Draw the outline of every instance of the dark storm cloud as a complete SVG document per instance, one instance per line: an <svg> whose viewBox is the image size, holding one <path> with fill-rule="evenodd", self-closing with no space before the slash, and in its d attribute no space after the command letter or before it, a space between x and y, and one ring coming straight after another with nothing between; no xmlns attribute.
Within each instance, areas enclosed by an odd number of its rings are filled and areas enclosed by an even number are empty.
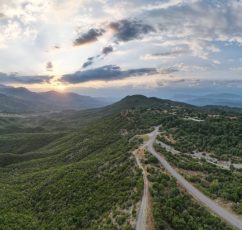
<svg viewBox="0 0 242 230"><path fill-rule="evenodd" d="M130 77L139 76L150 75L158 73L156 68L143 68L137 69L123 70L119 67L115 65L106 65L108 66L99 67L99 68L82 71L79 71L72 74L68 74L63 76L61 80L63 82L74 83L81 83L90 81L101 80L105 81L116 80L122 79Z"/></svg>
<svg viewBox="0 0 242 230"><path fill-rule="evenodd" d="M141 21L139 20L130 20L124 19L126 20L122 20L115 22L111 22L109 25L110 28L114 31L115 35L116 42L122 41L125 42L130 41L136 39L141 39L144 35L149 33L151 32L155 32L155 29L151 25L145 24Z"/></svg>
<svg viewBox="0 0 242 230"><path fill-rule="evenodd" d="M74 41L73 45L75 46L79 46L90 43L97 41L98 37L102 36L105 32L105 30L103 29L95 29L93 28L91 29L87 32L81 35Z"/></svg>
<svg viewBox="0 0 242 230"><path fill-rule="evenodd" d="M44 83L48 83L52 78L53 77L47 76L19 76L15 74L10 74L0 73L0 83L9 84L13 83L26 84L33 84Z"/></svg>
<svg viewBox="0 0 242 230"><path fill-rule="evenodd" d="M106 46L108 47L104 47L102 50L102 54L107 55L112 52L113 52L113 47L111 46Z"/></svg>

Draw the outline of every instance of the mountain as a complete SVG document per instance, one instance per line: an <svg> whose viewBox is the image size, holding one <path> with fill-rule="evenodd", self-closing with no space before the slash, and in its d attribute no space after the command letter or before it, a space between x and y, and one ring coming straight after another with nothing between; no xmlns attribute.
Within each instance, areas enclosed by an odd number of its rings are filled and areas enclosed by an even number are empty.
<svg viewBox="0 0 242 230"><path fill-rule="evenodd" d="M13 97L2 94L0 94L0 112L18 113L24 113L28 111L29 111L29 105L26 101Z"/></svg>
<svg viewBox="0 0 242 230"><path fill-rule="evenodd" d="M57 105L61 107L63 109L75 109L77 110L81 108L82 109L100 107L106 105L106 103L100 99L95 98L87 96L80 95L75 93L61 93L54 91L47 91L49 92L40 93L41 96L46 100L53 105Z"/></svg>
<svg viewBox="0 0 242 230"><path fill-rule="evenodd" d="M126 109L166 109L177 106L194 107L191 105L180 102L173 101L165 99L162 99L154 97L147 97L143 95L134 95L130 96L127 96L121 100L111 105L109 105L101 109L107 112L109 111L112 112L118 111Z"/></svg>
<svg viewBox="0 0 242 230"><path fill-rule="evenodd" d="M213 105L217 105L235 107L242 107L242 96L237 94L225 93L220 93L218 94L210 94L201 96L193 95L180 94L173 97L175 100L182 101L191 104L199 106Z"/></svg>
<svg viewBox="0 0 242 230"><path fill-rule="evenodd" d="M85 96L74 93L61 93L54 91L43 92L39 93L33 92L25 88L21 87L17 88L0 85L0 92L1 96L0 105L0 112L13 113L19 113L42 112L56 111L69 110L80 110L84 109L100 107L109 104L102 99Z"/></svg>

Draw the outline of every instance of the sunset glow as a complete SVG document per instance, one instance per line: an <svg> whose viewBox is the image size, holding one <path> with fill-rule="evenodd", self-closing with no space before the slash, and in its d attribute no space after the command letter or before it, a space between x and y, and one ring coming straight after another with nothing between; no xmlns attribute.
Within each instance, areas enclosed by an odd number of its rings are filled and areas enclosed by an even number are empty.
<svg viewBox="0 0 242 230"><path fill-rule="evenodd" d="M230 91L232 86L236 92L241 91L242 35L241 20L242 2L234 0L228 1L177 0L145 1L141 0L129 1L89 0L60 1L52 0L36 1L32 0L8 1L3 0L0 4L0 51L0 84L15 86L22 86L35 90L45 90L54 89L60 91L67 91L73 88L80 92L84 89L91 93L102 95L104 87L110 92L121 95L126 91L133 94L137 91L151 94L155 91L158 96L166 95L163 92L184 91L185 86L190 86L190 91L210 92L211 85L215 86L212 91ZM233 21L233 27L229 24Z"/></svg>

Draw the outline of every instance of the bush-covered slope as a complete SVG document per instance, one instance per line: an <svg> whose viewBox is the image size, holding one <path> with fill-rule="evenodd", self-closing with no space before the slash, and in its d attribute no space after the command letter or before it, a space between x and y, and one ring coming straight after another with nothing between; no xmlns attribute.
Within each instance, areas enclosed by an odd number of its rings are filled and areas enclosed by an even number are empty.
<svg viewBox="0 0 242 230"><path fill-rule="evenodd" d="M69 126L72 122L72 117L59 116L43 118L28 118L28 125L25 119L8 119L11 125L9 131L7 125L3 125L4 131L0 137L0 159L1 163L0 172L0 229L84 229L117 229L117 226L121 226L125 229L133 229L135 221L137 204L141 197L143 179L130 151L136 146L136 142L130 140L135 134L147 132L150 127L160 122L155 118L156 114L149 110L141 111L137 109L129 110L120 108L120 111L107 115L99 114L92 123L90 119L86 122L85 118L79 117L79 122ZM14 126L21 127L16 134L11 127ZM47 120L52 119L56 121L55 126ZM57 133L59 123L63 132Z"/></svg>
<svg viewBox="0 0 242 230"><path fill-rule="evenodd" d="M58 113L33 117L13 118L0 118L0 229L115 229L119 227L123 229L134 229L137 204L141 197L143 179L140 171L136 165L131 150L136 147L139 142L132 138L137 134L148 133L154 125L158 125L167 121L187 116L197 116L203 118L207 112L185 104L139 96L128 97L113 105L104 108L75 112Z"/></svg>

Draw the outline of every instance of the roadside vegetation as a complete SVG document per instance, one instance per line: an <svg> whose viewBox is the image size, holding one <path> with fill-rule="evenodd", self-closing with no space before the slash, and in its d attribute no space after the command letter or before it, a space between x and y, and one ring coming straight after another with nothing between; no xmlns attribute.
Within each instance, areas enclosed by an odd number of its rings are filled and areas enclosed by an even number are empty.
<svg viewBox="0 0 242 230"><path fill-rule="evenodd" d="M217 217L211 214L208 210L201 206L190 196L176 183L175 179L168 175L164 169L160 166L157 160L153 156L148 153L146 163L149 165L148 170L149 176L148 176L151 186L150 190L151 192L153 204L153 213L155 224L156 229L182 229L187 230L194 229L232 229L224 223Z"/></svg>
<svg viewBox="0 0 242 230"><path fill-rule="evenodd" d="M230 170L222 169L210 163L208 163L204 160L193 159L192 157L182 154L173 155L157 144L155 146L156 150L165 156L167 160L179 170L189 181L196 185L196 187L214 199L221 198L221 200L228 204L229 207L239 214L242 214L242 170Z"/></svg>
<svg viewBox="0 0 242 230"><path fill-rule="evenodd" d="M215 155L221 159L235 159L242 158L242 116L238 114L234 115L212 114L202 114L194 117L204 119L200 121L185 119L183 117L190 117L193 115L187 112L185 113L171 116L171 114L163 118L162 125L162 130L173 137L175 141L175 143L163 138L163 141L168 143L174 146L178 150L182 152L190 152L196 150L201 151L205 151Z"/></svg>

